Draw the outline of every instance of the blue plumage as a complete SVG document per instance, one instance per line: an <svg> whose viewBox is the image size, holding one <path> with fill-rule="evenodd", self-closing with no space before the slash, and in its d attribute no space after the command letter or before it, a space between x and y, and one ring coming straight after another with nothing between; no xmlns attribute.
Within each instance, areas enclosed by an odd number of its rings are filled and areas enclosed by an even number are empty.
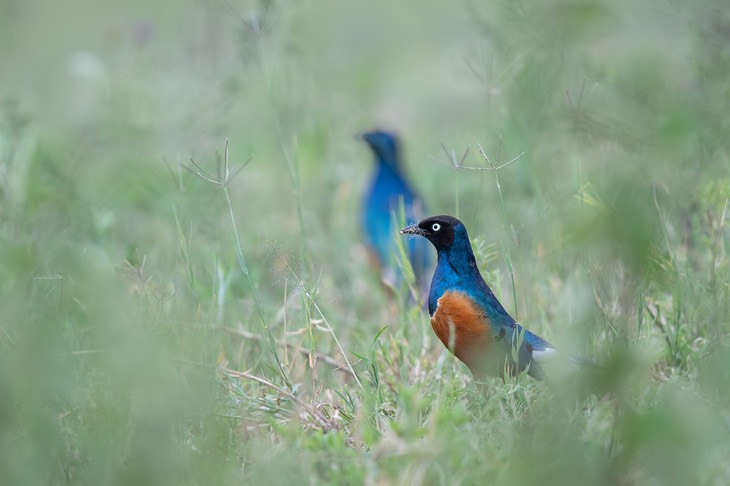
<svg viewBox="0 0 730 486"><path fill-rule="evenodd" d="M407 181L401 166L399 142L395 135L386 131L376 130L361 135L363 139L374 152L375 164L373 175L363 201L362 212L364 236L367 247L381 269L384 283L391 287L397 287L402 280L402 274L397 264L397 253L394 237L399 227L401 204L407 224L415 223L423 214L423 205L421 200ZM407 242L408 256L414 271L419 288L425 288L421 284L426 280L424 275L431 264L430 251L425 241L412 240Z"/></svg>
<svg viewBox="0 0 730 486"><path fill-rule="evenodd" d="M543 339L518 325L497 299L479 272L466 229L458 219L448 216L437 216L429 218L401 230L401 234L412 234L422 236L429 240L437 249L437 264L431 283L428 302L428 308L434 330L445 345L479 377L490 374L501 374L506 366L512 374L528 368L528 374L542 380L543 372L536 360L554 351L553 346ZM515 360L512 352L513 348L517 351Z"/></svg>

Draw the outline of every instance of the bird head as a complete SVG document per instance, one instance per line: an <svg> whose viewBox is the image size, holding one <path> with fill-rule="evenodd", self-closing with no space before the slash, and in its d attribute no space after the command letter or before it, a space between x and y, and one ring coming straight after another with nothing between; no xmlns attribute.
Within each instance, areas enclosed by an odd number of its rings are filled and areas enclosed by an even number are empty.
<svg viewBox="0 0 730 486"><path fill-rule="evenodd" d="M446 215L440 215L424 219L417 223L409 226L399 231L403 235L409 234L422 236L429 240L438 251L449 250L458 234L459 238L466 237L466 231L462 222L456 218Z"/></svg>
<svg viewBox="0 0 730 486"><path fill-rule="evenodd" d="M379 161L387 163L394 167L398 167L399 154L398 147L399 143L396 135L390 132L382 130L373 130L362 134L361 137L371 148Z"/></svg>

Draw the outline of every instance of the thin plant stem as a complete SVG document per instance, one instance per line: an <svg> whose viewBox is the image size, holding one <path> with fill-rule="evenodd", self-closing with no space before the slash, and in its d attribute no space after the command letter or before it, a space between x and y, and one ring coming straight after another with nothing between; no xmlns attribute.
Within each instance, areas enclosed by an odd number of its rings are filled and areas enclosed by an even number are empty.
<svg viewBox="0 0 730 486"><path fill-rule="evenodd" d="M190 157L190 161L196 170L186 167L201 178L221 188L225 198L231 223L231 229L233 238L234 250L239 268L246 278L260 319L260 325L268 348L276 362L282 377L290 388L292 387L291 379L276 350L275 341L267 323L267 319L258 295L243 253L242 247L238 233L228 186L232 180L248 162L234 170L230 170L229 149L229 140L226 138L223 161L218 160L216 175L212 174L201 167Z"/></svg>
<svg viewBox="0 0 730 486"><path fill-rule="evenodd" d="M463 167L472 170L493 170L495 182L498 192L503 219L503 226L506 231L509 226L507 220L505 204L498 175L499 170L511 164L523 156L524 151L504 164L498 165L492 162L480 144L477 144L478 149L483 158L487 161L489 167L482 168L472 167ZM501 242L505 255L505 260L510 276L513 296L514 314L515 320L518 320L518 306L515 277L511 257L509 246ZM502 139L500 134L500 136L496 160L498 164L501 155L502 145Z"/></svg>
<svg viewBox="0 0 730 486"><path fill-rule="evenodd" d="M358 385L363 389L363 386L346 354L344 347L342 346L333 329L324 315L322 311L314 299L314 295L308 291L306 289L302 280L294 271L285 259L284 262L288 269L303 291L305 296L309 301L311 305L319 315L328 332L332 335L333 340L344 360L346 365L349 369Z"/></svg>
<svg viewBox="0 0 730 486"><path fill-rule="evenodd" d="M301 267L306 269L308 250L306 226L304 221L303 208L301 193L301 181L298 162L292 156L284 141L284 136L279 109L274 96L274 87L272 70L267 62L267 58L263 44L259 36L257 44L261 61L264 69L267 82L269 100L273 113L274 124L278 142L286 165L295 200L297 221L299 226L300 236L299 254Z"/></svg>

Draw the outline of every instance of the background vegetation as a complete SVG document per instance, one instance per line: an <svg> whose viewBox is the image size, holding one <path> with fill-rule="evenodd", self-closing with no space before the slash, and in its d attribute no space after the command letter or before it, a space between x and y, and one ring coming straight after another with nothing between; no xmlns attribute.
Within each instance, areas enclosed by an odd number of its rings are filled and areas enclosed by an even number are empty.
<svg viewBox="0 0 730 486"><path fill-rule="evenodd" d="M0 5L0 470L3 484L235 484L239 483L396 484L727 484L730 480L730 352L730 312L727 209L730 192L730 12L721 1L438 1L370 2L311 1L119 2L4 0ZM365 260L357 214L372 157L353 134L372 127L395 128L404 138L408 170L433 212L456 214L467 223L488 282L517 319L564 350L602 363L598 374L555 373L547 385L525 377L478 386L434 338L426 314L403 298L388 299ZM228 138L230 169L216 185L202 179L188 158L217 178L216 153L222 154Z"/></svg>

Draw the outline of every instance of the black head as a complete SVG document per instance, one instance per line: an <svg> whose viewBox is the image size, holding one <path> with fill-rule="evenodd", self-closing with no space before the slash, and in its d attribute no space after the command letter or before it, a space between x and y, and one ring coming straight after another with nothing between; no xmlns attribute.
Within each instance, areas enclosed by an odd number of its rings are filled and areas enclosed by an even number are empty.
<svg viewBox="0 0 730 486"><path fill-rule="evenodd" d="M434 245L437 250L445 250L451 247L456 237L465 237L466 233L463 223L456 218L446 215L440 215L423 219L419 223L408 226L400 231L401 234L412 234L422 236L426 238Z"/></svg>
<svg viewBox="0 0 730 486"><path fill-rule="evenodd" d="M394 166L398 165L398 152L399 142L397 136L390 132L382 130L373 130L362 134L361 138L368 144L375 154L378 160L388 163Z"/></svg>

